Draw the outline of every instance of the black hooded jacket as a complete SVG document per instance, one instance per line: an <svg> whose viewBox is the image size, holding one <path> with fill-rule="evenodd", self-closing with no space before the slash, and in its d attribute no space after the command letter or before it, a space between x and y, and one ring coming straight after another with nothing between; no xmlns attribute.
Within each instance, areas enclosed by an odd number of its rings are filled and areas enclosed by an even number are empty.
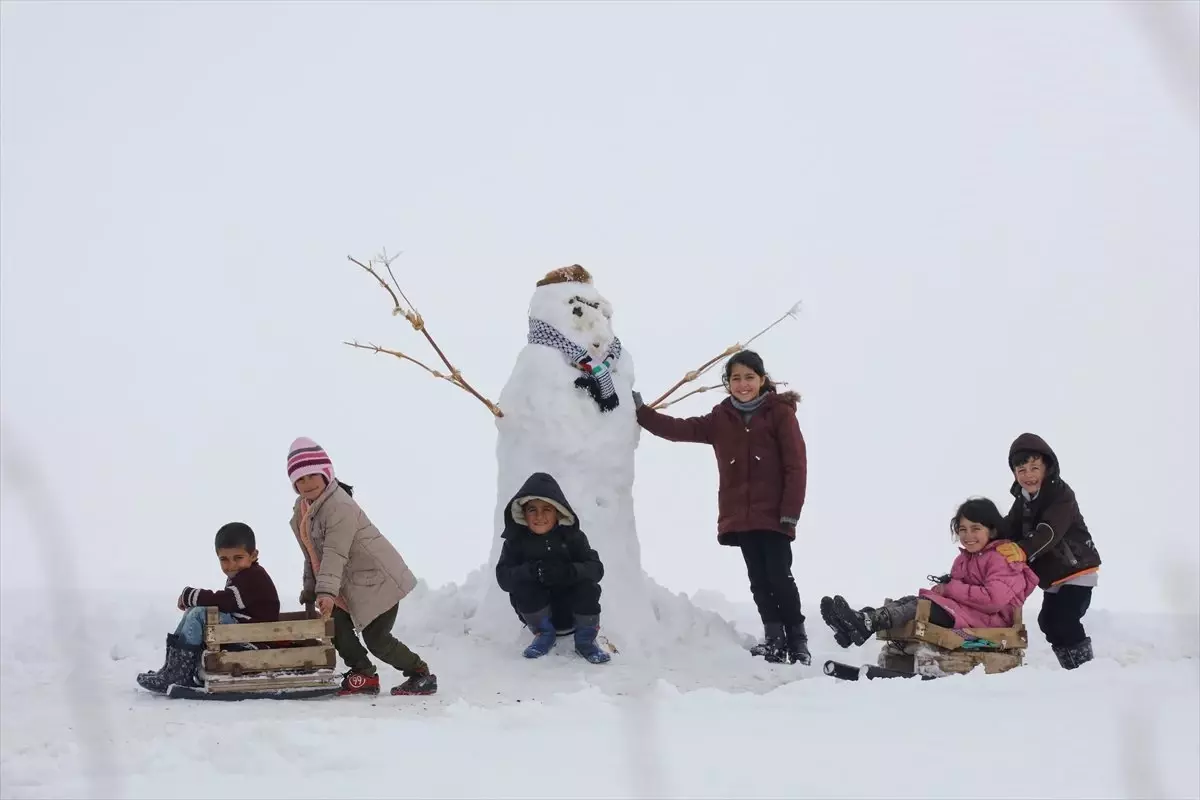
<svg viewBox="0 0 1200 800"><path fill-rule="evenodd" d="M505 509L502 551L496 567L496 575L500 588L510 593L521 583L536 582L536 562L561 562L574 564L577 582L599 583L604 574L604 567L596 551L590 547L587 537L579 527L578 516L567 501L560 487L553 477L545 473L533 473ZM545 535L534 534L526 525L521 504L528 499L540 499L555 506L559 513L559 523Z"/></svg>
<svg viewBox="0 0 1200 800"><path fill-rule="evenodd" d="M1009 453L1009 464L1012 469L1014 457L1020 452L1032 452L1041 455L1046 464L1046 475L1037 496L1031 500L1026 500L1019 482L1014 480L1011 490L1014 502L1005 520L1009 538L1021 544L1042 523L1048 524L1054 532L1051 542L1029 565L1038 577L1041 588L1045 589L1070 576L1100 566L1101 560L1082 515L1073 490L1061 477L1059 461L1055 453L1041 437L1025 432L1012 443Z"/></svg>

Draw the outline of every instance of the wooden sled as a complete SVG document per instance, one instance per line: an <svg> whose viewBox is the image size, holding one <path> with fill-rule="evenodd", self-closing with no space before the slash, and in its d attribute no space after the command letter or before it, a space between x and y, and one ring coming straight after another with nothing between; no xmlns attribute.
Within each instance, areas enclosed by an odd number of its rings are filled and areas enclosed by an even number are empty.
<svg viewBox="0 0 1200 800"><path fill-rule="evenodd" d="M930 623L931 601L923 598L918 600L916 618L897 628L876 633L876 638L885 642L877 661L881 668L903 671L930 677L941 677L953 674L966 674L982 664L985 673L992 674L1004 672L1022 665L1028 641L1020 607L1014 612L1014 626L1006 628L965 628L958 631Z"/></svg>
<svg viewBox="0 0 1200 800"><path fill-rule="evenodd" d="M333 619L322 619L311 610L281 613L279 622L220 624L218 609L210 607L206 611L205 646L196 675L204 685L197 687L170 686L167 692L169 698L218 700L267 699L300 699L332 695L340 689L341 679L335 672L336 655L332 642L334 627Z"/></svg>

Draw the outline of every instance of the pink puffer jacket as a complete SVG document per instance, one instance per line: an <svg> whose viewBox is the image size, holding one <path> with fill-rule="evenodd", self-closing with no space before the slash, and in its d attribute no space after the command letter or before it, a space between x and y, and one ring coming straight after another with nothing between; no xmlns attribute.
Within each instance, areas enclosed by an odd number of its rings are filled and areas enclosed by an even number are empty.
<svg viewBox="0 0 1200 800"><path fill-rule="evenodd" d="M919 595L936 603L954 617L956 627L994 628L1012 626L1015 609L1020 607L1038 585L1038 578L1025 562L1023 551L1014 543L1003 540L994 540L978 553L972 554L962 550L953 563L950 582L942 585L938 594L928 589L921 589Z"/></svg>

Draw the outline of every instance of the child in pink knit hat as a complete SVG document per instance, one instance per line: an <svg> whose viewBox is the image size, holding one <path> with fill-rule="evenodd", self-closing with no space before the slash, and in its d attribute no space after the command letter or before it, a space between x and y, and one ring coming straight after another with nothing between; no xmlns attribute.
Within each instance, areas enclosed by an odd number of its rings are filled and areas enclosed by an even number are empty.
<svg viewBox="0 0 1200 800"><path fill-rule="evenodd" d="M370 521L352 496L353 488L338 480L327 452L312 440L301 436L289 448L287 468L290 481L297 494L291 526L306 559L300 604L314 603L323 616L332 616L335 625L334 646L349 669L344 677L341 694L377 694L380 690L379 677L367 651L402 672L407 680L390 690L393 695L430 695L437 691L437 680L423 660L391 634L400 601L414 589L417 580L400 555ZM365 649L354 629L361 631Z"/></svg>

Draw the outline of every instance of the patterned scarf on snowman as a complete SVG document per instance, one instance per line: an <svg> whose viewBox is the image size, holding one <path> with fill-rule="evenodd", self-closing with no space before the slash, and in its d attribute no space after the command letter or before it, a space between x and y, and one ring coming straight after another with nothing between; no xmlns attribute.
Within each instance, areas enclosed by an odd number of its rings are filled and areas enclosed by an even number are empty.
<svg viewBox="0 0 1200 800"><path fill-rule="evenodd" d="M598 364L593 364L590 356L585 349L569 339L554 327L540 320L530 317L527 342L554 348L562 352L573 365L585 374L575 380L575 386L586 390L604 413L618 407L619 402L610 371L613 364L620 358L622 347L619 339L614 336L604 360Z"/></svg>

